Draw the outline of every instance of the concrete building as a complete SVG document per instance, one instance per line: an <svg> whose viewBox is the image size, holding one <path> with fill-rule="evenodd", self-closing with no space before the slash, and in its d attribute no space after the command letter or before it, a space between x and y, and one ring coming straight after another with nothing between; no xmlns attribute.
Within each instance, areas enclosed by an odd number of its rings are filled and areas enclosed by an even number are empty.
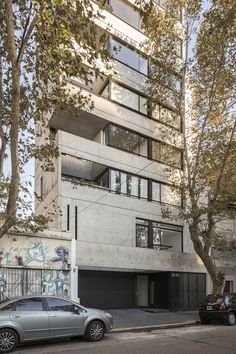
<svg viewBox="0 0 236 354"><path fill-rule="evenodd" d="M50 129L55 132L60 155L56 162L55 172L44 173L36 165L36 193L41 196L41 201L36 201L36 213L46 213L51 210L54 203L63 213L54 217L50 227L71 232L72 240L71 269L72 297L79 298L83 305L104 308L121 308L151 306L172 309L195 309L206 292L206 274L204 266L193 250L192 245L185 230L183 221L178 216L178 211L182 204L182 200L171 185L166 170L171 168L173 173L181 173L182 165L182 123L177 113L170 109L168 104L160 105L152 113L148 108L148 98L145 93L146 80L149 73L148 57L143 51L141 44L146 38L141 30L139 15L134 9L132 1L110 0L108 9L103 11L103 18L97 21L97 25L109 34L109 47L114 59L113 64L114 72L112 80L107 78L95 80L88 89L78 80L70 83L72 92L82 88L84 95L91 94L94 105L94 110L74 113L65 112L53 115L49 120ZM176 220L163 218L162 207L168 206L176 216ZM182 51L180 46L179 51L181 60ZM120 50L114 51L114 46Z"/></svg>

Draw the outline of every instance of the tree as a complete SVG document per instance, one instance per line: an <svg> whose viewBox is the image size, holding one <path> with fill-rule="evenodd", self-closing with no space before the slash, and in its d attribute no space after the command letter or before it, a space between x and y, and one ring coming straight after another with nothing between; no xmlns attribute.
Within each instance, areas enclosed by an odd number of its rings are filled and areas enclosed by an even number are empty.
<svg viewBox="0 0 236 354"><path fill-rule="evenodd" d="M101 16L100 9L102 5L98 1L98 7L89 0L4 0L0 4L0 168L0 211L4 221L0 226L0 238L12 228L25 228L34 231L40 230L46 226L50 216L35 215L32 207L31 185L31 181L24 181L23 176L30 160L34 158L42 162L42 168L48 171L53 170L53 159L58 156L53 134L49 133L46 117L56 110L61 110L71 107L92 109L93 105L89 96L84 96L80 90L76 94L72 94L68 84L70 80L78 77L86 83L90 81L92 75L98 76L101 72L97 61L102 61L108 66L108 54L106 48L106 37L103 32L99 31L94 21ZM36 145L35 138L44 134L46 137L45 144Z"/></svg>
<svg viewBox="0 0 236 354"><path fill-rule="evenodd" d="M235 35L236 31L235 22L236 4L235 0L211 0L207 1L195 0L165 0L165 12L157 6L154 1L138 1L145 31L149 39L144 45L148 51L150 56L151 75L148 81L148 92L152 100L152 108L155 112L162 104L168 108L167 113L160 116L159 120L174 126L175 118L179 117L185 126L183 130L183 173L180 173L178 182L172 172L169 176L173 184L180 184L185 202L184 208L179 212L188 225L191 239L196 252L203 262L211 278L213 285L213 292L221 292L224 284L224 274L217 264L214 250L222 250L224 246L228 249L235 244L226 240L219 226L224 218L235 218L235 213L236 189L236 133L235 95L236 81L236 39ZM180 56L180 45L182 39L184 52ZM179 131L174 135L179 138Z"/></svg>

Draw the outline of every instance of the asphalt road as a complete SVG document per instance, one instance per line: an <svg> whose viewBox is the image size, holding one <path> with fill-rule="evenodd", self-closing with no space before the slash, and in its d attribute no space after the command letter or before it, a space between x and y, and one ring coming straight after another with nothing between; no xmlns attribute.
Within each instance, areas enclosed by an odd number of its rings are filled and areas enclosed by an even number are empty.
<svg viewBox="0 0 236 354"><path fill-rule="evenodd" d="M136 333L132 332L126 333L112 333L106 336L101 342L95 343L90 343L78 338L64 341L26 345L18 348L14 353L19 354L96 354L158 354L225 354L236 354L236 326L230 327L216 324L216 325L197 326L173 329L157 330L149 332L142 332Z"/></svg>

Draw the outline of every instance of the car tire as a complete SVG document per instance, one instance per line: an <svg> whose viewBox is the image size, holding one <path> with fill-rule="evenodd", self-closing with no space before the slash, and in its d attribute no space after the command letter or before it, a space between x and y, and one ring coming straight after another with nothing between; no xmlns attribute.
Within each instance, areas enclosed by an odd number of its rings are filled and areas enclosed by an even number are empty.
<svg viewBox="0 0 236 354"><path fill-rule="evenodd" d="M14 350L18 343L18 338L17 334L14 330L10 329L1 329L0 332L0 353L8 353Z"/></svg>
<svg viewBox="0 0 236 354"><path fill-rule="evenodd" d="M200 318L201 324L205 325L203 324L209 324L209 319L204 318Z"/></svg>
<svg viewBox="0 0 236 354"><path fill-rule="evenodd" d="M93 321L89 323L86 330L85 336L89 341L93 342L100 341L103 337L105 333L105 327L103 323L99 321Z"/></svg>
<svg viewBox="0 0 236 354"><path fill-rule="evenodd" d="M235 325L236 321L236 316L234 312L230 311L227 315L226 320L226 324L230 326L231 326Z"/></svg>

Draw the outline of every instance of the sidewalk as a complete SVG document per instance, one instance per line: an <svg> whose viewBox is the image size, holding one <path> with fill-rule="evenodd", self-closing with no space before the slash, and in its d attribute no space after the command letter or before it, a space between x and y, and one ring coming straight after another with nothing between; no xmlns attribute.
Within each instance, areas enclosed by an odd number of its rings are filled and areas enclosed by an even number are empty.
<svg viewBox="0 0 236 354"><path fill-rule="evenodd" d="M138 309L122 309L120 310L107 310L112 314L114 323L114 327L113 331L130 330L145 330L145 327L155 328L158 328L158 326L168 327L172 327L196 324L199 320L198 311L187 311L171 312L160 310L155 311L157 312L149 312L145 309L146 310Z"/></svg>

